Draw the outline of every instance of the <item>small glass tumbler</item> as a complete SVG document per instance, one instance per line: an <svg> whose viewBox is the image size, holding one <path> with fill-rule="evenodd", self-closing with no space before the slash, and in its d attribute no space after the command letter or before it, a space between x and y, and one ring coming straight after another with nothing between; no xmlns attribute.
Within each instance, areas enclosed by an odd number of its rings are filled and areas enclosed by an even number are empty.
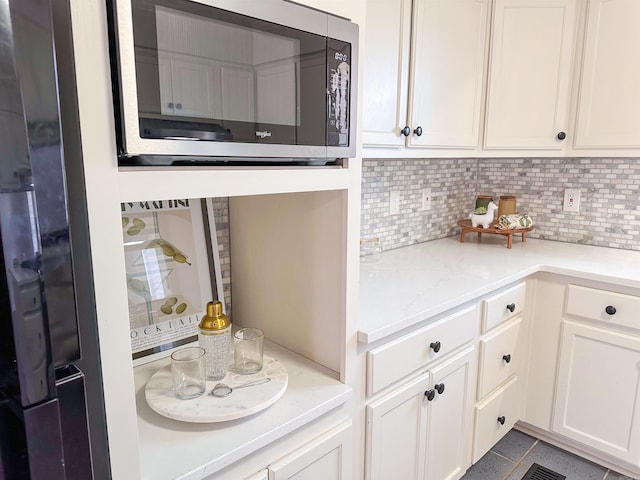
<svg viewBox="0 0 640 480"><path fill-rule="evenodd" d="M263 341L264 335L262 330L255 328L243 328L234 333L234 365L236 373L241 374L251 374L259 372L262 368L263 364Z"/></svg>
<svg viewBox="0 0 640 480"><path fill-rule="evenodd" d="M206 384L205 371L205 350L200 347L188 347L173 352L171 356L171 364L174 392L176 398L185 400L200 397L205 391Z"/></svg>

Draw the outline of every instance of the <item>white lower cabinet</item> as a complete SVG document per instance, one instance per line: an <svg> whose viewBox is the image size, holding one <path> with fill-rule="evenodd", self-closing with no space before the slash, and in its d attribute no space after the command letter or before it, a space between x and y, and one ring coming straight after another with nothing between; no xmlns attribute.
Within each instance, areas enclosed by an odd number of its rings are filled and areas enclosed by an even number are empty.
<svg viewBox="0 0 640 480"><path fill-rule="evenodd" d="M524 339L522 323L522 317L518 317L484 337L480 342L480 362L478 386L478 398L483 398L519 370L523 362L526 350Z"/></svg>
<svg viewBox="0 0 640 480"><path fill-rule="evenodd" d="M561 351L556 386L555 409L553 420L553 431L637 466L640 462L640 337L619 331L614 331L590 325L564 320L562 330Z"/></svg>
<svg viewBox="0 0 640 480"><path fill-rule="evenodd" d="M470 464L471 410L475 385L475 348L471 346L445 360L393 392L369 404L366 409L366 458L365 477L369 480L382 480L393 478L408 480L452 480L460 478Z"/></svg>
<svg viewBox="0 0 640 480"><path fill-rule="evenodd" d="M352 422L349 420L310 442L302 446L296 451L268 467L268 480L352 480Z"/></svg>
<svg viewBox="0 0 640 480"><path fill-rule="evenodd" d="M401 478L405 480L422 480L424 476L424 467L426 448L427 403L426 393L430 388L428 372L419 377L379 400L372 403L366 407L366 453L365 478L369 480L382 480L390 478Z"/></svg>
<svg viewBox="0 0 640 480"><path fill-rule="evenodd" d="M524 401L522 394L524 381L522 377L526 371L528 352L528 342L525 305L527 293L527 282L523 282L513 287L500 291L483 301L482 336L479 340L479 359L477 399L475 410L475 424L473 448L473 463L477 462L496 443L522 418Z"/></svg>
<svg viewBox="0 0 640 480"><path fill-rule="evenodd" d="M475 348L471 347L438 366L431 369L433 389L436 391L434 399L430 403L430 414L428 420L427 457L426 462L427 480L452 480L460 478L465 472L471 463L472 406L475 388L475 373L476 365Z"/></svg>
<svg viewBox="0 0 640 480"><path fill-rule="evenodd" d="M477 404L476 408L474 446L473 451L473 463L477 462L494 445L508 432L521 417L522 413L521 383L518 377L513 377L510 381L488 397Z"/></svg>

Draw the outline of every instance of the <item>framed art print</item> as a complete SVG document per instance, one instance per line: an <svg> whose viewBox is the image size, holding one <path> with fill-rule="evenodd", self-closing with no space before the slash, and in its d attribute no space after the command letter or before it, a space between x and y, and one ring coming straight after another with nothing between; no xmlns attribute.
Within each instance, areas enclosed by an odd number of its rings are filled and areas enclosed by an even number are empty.
<svg viewBox="0 0 640 480"><path fill-rule="evenodd" d="M197 341L199 319L205 314L207 302L220 298L215 270L219 270L217 247L214 222L211 214L203 215L206 203L198 199L180 199L176 200L129 202L121 203L122 226L129 314L131 349L135 366L170 354L172 350L185 344Z"/></svg>

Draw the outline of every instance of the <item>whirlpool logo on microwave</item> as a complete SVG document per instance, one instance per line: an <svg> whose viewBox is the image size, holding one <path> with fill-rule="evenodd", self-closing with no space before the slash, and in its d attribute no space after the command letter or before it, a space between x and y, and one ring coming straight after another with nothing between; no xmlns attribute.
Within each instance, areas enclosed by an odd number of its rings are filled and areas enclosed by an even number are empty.
<svg viewBox="0 0 640 480"><path fill-rule="evenodd" d="M256 131L255 133L258 138L263 139L267 137L271 137L272 135L273 134L269 131Z"/></svg>

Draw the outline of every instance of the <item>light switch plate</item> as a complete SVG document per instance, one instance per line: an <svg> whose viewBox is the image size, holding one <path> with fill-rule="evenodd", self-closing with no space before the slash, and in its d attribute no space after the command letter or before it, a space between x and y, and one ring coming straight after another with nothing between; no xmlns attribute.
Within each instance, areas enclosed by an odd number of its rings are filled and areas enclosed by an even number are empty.
<svg viewBox="0 0 640 480"><path fill-rule="evenodd" d="M395 215L400 213L400 191L390 191L390 195L389 212L390 215Z"/></svg>
<svg viewBox="0 0 640 480"><path fill-rule="evenodd" d="M565 189L564 198L563 211L568 212L579 212L580 208L580 189Z"/></svg>

